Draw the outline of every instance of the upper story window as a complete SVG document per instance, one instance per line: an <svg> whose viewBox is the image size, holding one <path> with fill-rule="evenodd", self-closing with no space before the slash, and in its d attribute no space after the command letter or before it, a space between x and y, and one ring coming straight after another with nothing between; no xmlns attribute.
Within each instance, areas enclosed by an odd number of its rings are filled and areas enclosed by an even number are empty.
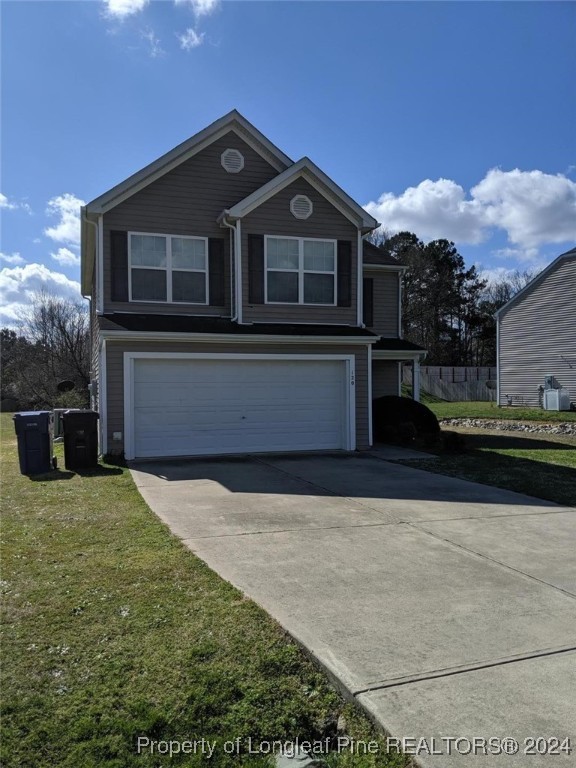
<svg viewBox="0 0 576 768"><path fill-rule="evenodd" d="M266 291L265 303L307 304L336 305L336 240L328 240L265 236Z"/></svg>
<svg viewBox="0 0 576 768"><path fill-rule="evenodd" d="M158 302L177 302L206 304L208 299L208 238L151 234L129 233L129 297L131 301Z"/></svg>

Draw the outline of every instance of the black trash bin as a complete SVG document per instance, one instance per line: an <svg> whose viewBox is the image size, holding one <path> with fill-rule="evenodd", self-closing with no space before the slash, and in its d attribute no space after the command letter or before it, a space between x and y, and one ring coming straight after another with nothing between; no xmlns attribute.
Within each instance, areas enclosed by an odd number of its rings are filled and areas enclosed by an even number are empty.
<svg viewBox="0 0 576 768"><path fill-rule="evenodd" d="M67 410L62 416L64 439L65 468L71 470L97 467L98 463L98 435L97 422L100 416L97 412L89 410Z"/></svg>
<svg viewBox="0 0 576 768"><path fill-rule="evenodd" d="M56 468L56 459L52 456L53 438L53 413L49 411L30 411L16 413L13 417L16 435L17 435L20 472L25 475L31 475L45 473Z"/></svg>

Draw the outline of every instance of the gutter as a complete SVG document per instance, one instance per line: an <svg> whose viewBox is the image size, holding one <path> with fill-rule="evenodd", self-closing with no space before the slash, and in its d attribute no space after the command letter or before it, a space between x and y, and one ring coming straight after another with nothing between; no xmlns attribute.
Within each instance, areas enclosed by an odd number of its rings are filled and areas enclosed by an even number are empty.
<svg viewBox="0 0 576 768"><path fill-rule="evenodd" d="M177 341L220 342L226 343L233 342L237 344L249 343L277 342L305 344L336 344L373 345L381 338L377 336L326 336L292 335L255 334L187 333L180 333L115 330L100 330L100 338L112 340L124 340Z"/></svg>

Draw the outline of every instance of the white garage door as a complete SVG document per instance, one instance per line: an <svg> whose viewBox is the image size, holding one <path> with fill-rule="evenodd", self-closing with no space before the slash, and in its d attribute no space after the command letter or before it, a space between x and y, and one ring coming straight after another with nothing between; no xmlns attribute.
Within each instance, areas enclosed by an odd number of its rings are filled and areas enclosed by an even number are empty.
<svg viewBox="0 0 576 768"><path fill-rule="evenodd" d="M349 448L349 425L346 360L164 359L136 359L133 370L133 452L134 457L146 457Z"/></svg>

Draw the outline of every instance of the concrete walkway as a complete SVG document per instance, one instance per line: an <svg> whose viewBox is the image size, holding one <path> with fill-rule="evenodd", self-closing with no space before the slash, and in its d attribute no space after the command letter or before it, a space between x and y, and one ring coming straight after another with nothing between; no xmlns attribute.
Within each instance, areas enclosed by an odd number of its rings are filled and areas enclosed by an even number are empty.
<svg viewBox="0 0 576 768"><path fill-rule="evenodd" d="M212 568L260 604L318 659L334 680L373 714L387 732L398 738L425 739L417 761L423 766L436 768L500 766L504 768L576 765L576 510L510 492L393 464L371 456L297 456L138 464L132 468L133 477L147 503L191 549ZM516 738L520 748L516 755L466 755L468 741L450 747L442 738ZM524 755L525 738L572 739L572 755Z"/></svg>

